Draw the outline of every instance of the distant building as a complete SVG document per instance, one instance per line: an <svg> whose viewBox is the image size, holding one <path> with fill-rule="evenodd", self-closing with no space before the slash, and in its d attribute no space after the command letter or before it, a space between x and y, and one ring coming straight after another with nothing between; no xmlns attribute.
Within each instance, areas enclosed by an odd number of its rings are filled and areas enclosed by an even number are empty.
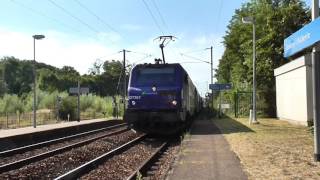
<svg viewBox="0 0 320 180"><path fill-rule="evenodd" d="M277 117L282 120L286 120L293 123L305 125L309 125L313 120L313 114L312 91L312 78L311 57L310 55L306 55L298 58L274 70L274 74L276 81L276 97L277 113Z"/></svg>

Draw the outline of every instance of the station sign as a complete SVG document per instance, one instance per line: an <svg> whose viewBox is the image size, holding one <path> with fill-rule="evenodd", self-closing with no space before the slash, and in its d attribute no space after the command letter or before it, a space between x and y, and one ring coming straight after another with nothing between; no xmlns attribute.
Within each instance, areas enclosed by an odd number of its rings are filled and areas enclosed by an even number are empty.
<svg viewBox="0 0 320 180"><path fill-rule="evenodd" d="M232 87L231 83L227 83L223 84L216 83L214 84L209 84L209 89L217 91L226 90L228 90L232 88Z"/></svg>
<svg viewBox="0 0 320 180"><path fill-rule="evenodd" d="M81 87L80 90L80 94L88 94L89 92L89 87ZM73 87L69 88L69 93L72 94L78 94L78 87Z"/></svg>
<svg viewBox="0 0 320 180"><path fill-rule="evenodd" d="M230 109L230 104L221 104L221 109Z"/></svg>
<svg viewBox="0 0 320 180"><path fill-rule="evenodd" d="M288 58L289 57L313 45L319 41L320 41L320 32L319 34L320 26L320 17L319 17L296 32L288 37L284 40L284 57Z"/></svg>

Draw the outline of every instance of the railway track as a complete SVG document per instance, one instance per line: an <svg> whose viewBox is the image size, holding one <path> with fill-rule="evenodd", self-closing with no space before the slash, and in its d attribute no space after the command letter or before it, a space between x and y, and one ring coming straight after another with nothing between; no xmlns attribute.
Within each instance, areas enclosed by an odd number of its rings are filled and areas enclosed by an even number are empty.
<svg viewBox="0 0 320 180"><path fill-rule="evenodd" d="M147 177L150 172L154 175L151 170L159 170L155 166L161 156L167 148L169 143L166 141L161 141L154 139L147 138L147 135L142 135L114 149L68 172L56 178L56 180L81 179L125 179L132 180L138 177Z"/></svg>
<svg viewBox="0 0 320 180"><path fill-rule="evenodd" d="M141 141L145 138L146 138L146 135L144 134L116 148L96 158L91 161L84 164L78 167L55 179L56 180L75 179L79 178L85 174L95 169L97 165L104 163L107 159L115 155L121 154L124 151L131 147L135 144Z"/></svg>
<svg viewBox="0 0 320 180"><path fill-rule="evenodd" d="M52 165L52 160L54 160L57 156L65 154L68 156L68 151L73 151L81 148L85 149L86 146L91 146L89 145L98 141L105 141L106 143L117 144L117 137L127 133L131 134L131 137L135 135L127 129L122 128L123 129L117 129L110 132L101 132L96 136L87 138L84 140L69 144L52 150L46 151L42 153L34 155L28 156L30 154L34 154L35 152L31 153L27 152L23 155L27 157L15 161L16 155L15 153L11 158L12 161L9 160L10 158L6 157L6 161L9 163L3 163L0 167L0 180L4 177L7 179L15 179L17 176L19 180L24 171L34 168L41 164L41 166L50 166L50 162ZM116 126L111 126L114 128L121 128L122 125L118 125ZM123 143L127 141L127 139L123 138L121 142L118 143ZM22 150L24 148L20 148L17 152ZM46 143L42 143L42 146L45 146ZM4 162L2 157L0 162ZM106 128L102 128L104 129L100 131L105 131ZM12 150L11 152L8 151L9 154L12 154ZM89 134L94 132L86 132ZM67 161L71 159L65 158ZM30 147L25 148L30 150ZM82 133L78 137L84 134ZM111 140L114 137L114 141ZM60 159L64 159L61 156ZM107 138L112 138L110 140ZM108 128L110 130L111 127ZM33 147L37 147L37 145ZM4 155L5 153L1 154ZM99 131L94 131L97 132Z"/></svg>
<svg viewBox="0 0 320 180"><path fill-rule="evenodd" d="M156 171L160 168L157 166L161 163L157 163L165 151L168 146L168 142L164 142L161 146L154 151L151 156L144 161L127 179L128 180L135 180L140 178L138 177L148 177L149 175L153 176L155 174L154 171Z"/></svg>
<svg viewBox="0 0 320 180"><path fill-rule="evenodd" d="M149 179L154 179L166 173L168 169L164 171L162 166L170 167L170 164L162 165L166 163L166 152L171 146L166 140L162 140L151 138L144 134L137 134L127 129L121 129L122 125L108 127L108 130L115 128L112 132L102 134L106 129L99 131L97 130L79 134L79 136L71 136L61 139L53 140L32 145L26 146L26 149L20 148L16 150L7 150L8 154L12 155L11 159L21 152L24 154L32 154L37 152L30 153L33 147L38 150L42 148L47 149L48 151L0 166L0 179L102 179L134 179L144 177L149 177ZM49 145L53 146L57 145L55 142L63 143L73 141L78 137L84 137L87 139L75 143L71 143L62 147L50 150ZM97 134L96 133L100 134L98 136L90 137ZM4 156L5 152L0 155Z"/></svg>
<svg viewBox="0 0 320 180"><path fill-rule="evenodd" d="M64 141L68 141L73 139L82 137L97 133L106 131L107 130L111 130L115 128L125 127L127 125L126 123L122 123L122 124L115 125L108 127L97 129L85 132L72 135L60 138L58 138L50 140L37 143L16 148L11 149L3 151L0 152L0 157L2 158L10 156L17 154L24 153L24 152L33 150L39 148L46 147L53 144L59 143ZM0 166L2 162L3 161L0 161Z"/></svg>

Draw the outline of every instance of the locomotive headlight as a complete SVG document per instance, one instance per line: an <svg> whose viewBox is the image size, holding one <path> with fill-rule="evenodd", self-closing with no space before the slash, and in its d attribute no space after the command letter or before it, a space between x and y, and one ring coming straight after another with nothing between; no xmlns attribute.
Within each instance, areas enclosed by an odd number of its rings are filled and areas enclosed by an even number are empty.
<svg viewBox="0 0 320 180"><path fill-rule="evenodd" d="M136 103L133 99L131 102L131 103L133 106L137 104Z"/></svg>
<svg viewBox="0 0 320 180"><path fill-rule="evenodd" d="M177 105L177 101L175 100L173 100L172 103L172 105L176 106Z"/></svg>
<svg viewBox="0 0 320 180"><path fill-rule="evenodd" d="M155 92L157 88L154 86L152 88L153 93L154 92Z"/></svg>

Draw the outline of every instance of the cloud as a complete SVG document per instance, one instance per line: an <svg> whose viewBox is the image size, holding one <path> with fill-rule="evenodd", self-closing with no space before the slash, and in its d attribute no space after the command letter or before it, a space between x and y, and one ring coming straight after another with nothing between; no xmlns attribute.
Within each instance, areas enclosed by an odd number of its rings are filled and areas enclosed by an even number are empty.
<svg viewBox="0 0 320 180"><path fill-rule="evenodd" d="M221 43L223 39L222 38L221 39L222 35L215 34L211 34L207 35L203 34L204 35L200 35L193 38L192 41L193 43L201 46L209 46Z"/></svg>
<svg viewBox="0 0 320 180"><path fill-rule="evenodd" d="M98 39L101 41L112 42L110 43L114 44L121 41L122 39L121 35L116 33L111 32L105 33L107 32L100 32L98 35Z"/></svg>
<svg viewBox="0 0 320 180"><path fill-rule="evenodd" d="M44 33L46 37L41 40L36 40L36 61L46 63L57 67L68 66L72 66L76 69L82 74L86 73L93 63L97 58L105 56L114 52L118 51L118 49L109 47L95 40L89 38L87 39L79 39L75 37L69 36L65 34L53 31L49 31ZM7 56L12 56L16 57L20 59L33 59L33 41L32 34L8 31L9 30L0 29L0 50L0 57Z"/></svg>

